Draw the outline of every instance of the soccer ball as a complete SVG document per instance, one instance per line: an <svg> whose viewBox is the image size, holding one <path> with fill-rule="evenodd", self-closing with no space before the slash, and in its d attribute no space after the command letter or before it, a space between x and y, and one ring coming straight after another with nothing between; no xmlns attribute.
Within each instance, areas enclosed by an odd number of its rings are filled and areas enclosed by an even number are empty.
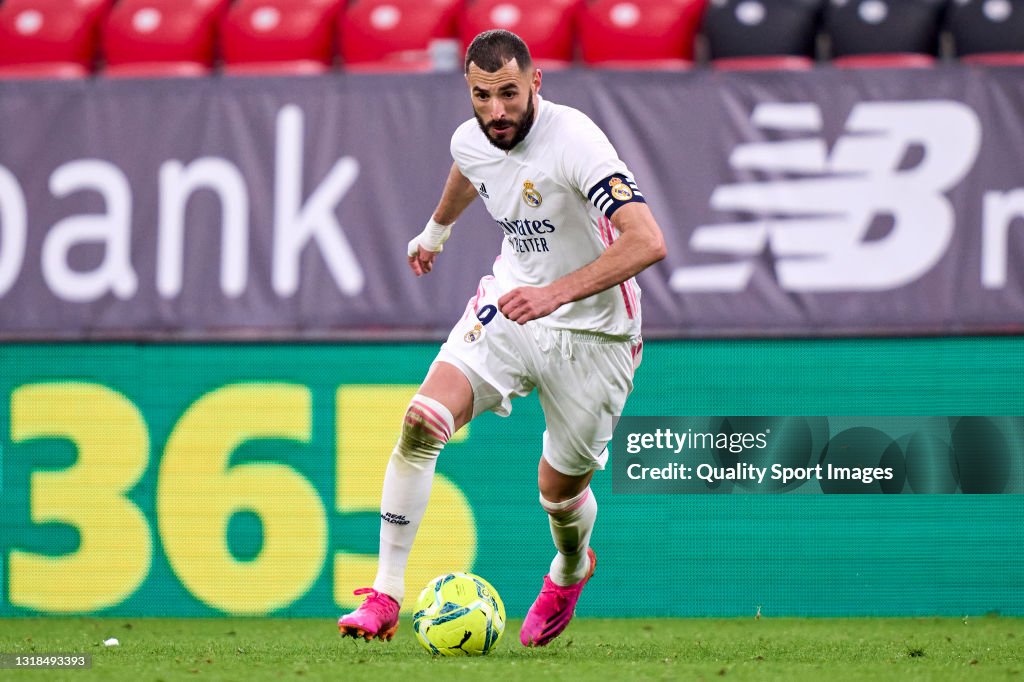
<svg viewBox="0 0 1024 682"><path fill-rule="evenodd" d="M476 575L465 573L450 573L433 578L419 595L413 620L413 628L419 643L433 655L457 656L464 655L485 655L494 649L501 638L505 625L505 607L498 593L488 582Z"/></svg>

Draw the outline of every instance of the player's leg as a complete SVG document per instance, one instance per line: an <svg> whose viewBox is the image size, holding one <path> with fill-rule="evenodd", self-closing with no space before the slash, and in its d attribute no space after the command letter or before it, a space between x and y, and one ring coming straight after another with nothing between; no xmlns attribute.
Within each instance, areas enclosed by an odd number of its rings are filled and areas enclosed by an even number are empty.
<svg viewBox="0 0 1024 682"><path fill-rule="evenodd" d="M583 589L596 570L596 555L589 545L597 514L597 502L589 486L594 470L578 475L567 474L554 468L546 457L541 457L538 474L541 505L548 515L552 538L557 550L548 574L544 577L541 592L529 610L520 633L521 643L525 646L544 646L563 632L574 616L575 608Z"/></svg>
<svg viewBox="0 0 1024 682"><path fill-rule="evenodd" d="M603 468L607 457L606 445L611 438L613 417L620 414L632 386L632 362L628 342L604 342L585 336L573 336L556 344L563 350L567 342L571 351L562 351L563 357L552 359L538 389L547 427L544 436L544 450L538 470L538 483L541 505L547 513L556 552L540 594L528 613L520 635L521 642L527 646L543 646L562 633L571 620L582 590L594 572L597 558L589 545L597 514L597 503L589 484L595 469Z"/></svg>
<svg viewBox="0 0 1024 682"><path fill-rule="evenodd" d="M338 624L341 634L355 637L391 639L397 627L399 609L404 596L404 576L412 545L427 508L437 457L453 434L473 417L474 394L469 379L457 367L445 362L435 362L419 391L412 399L405 414L400 437L390 457L385 474L381 501L380 546L378 570L373 586L356 593L369 595L357 610L342 617Z"/></svg>
<svg viewBox="0 0 1024 682"><path fill-rule="evenodd" d="M567 475L556 470L545 458L541 457L538 472L538 482L541 506L548 514L551 533L557 552L551 564L549 575L553 583L562 586L571 586L585 579L592 568L588 556L589 541L596 519L598 509L596 499L589 486L594 470L581 475Z"/></svg>
<svg viewBox="0 0 1024 682"><path fill-rule="evenodd" d="M425 513L438 454L453 434L476 415L489 410L503 416L509 414L511 397L529 392L533 387L523 380L521 362L507 338L508 333L517 333L518 326L499 316L485 314L486 322L477 311L494 308L500 295L491 276L481 280L476 296L469 300L464 317L455 325L420 389L406 412L401 435L387 466L382 497L379 566L373 588L366 588L367 599L360 608L338 620L341 633L360 637L390 639L394 632L404 591L404 575L414 538Z"/></svg>
<svg viewBox="0 0 1024 682"><path fill-rule="evenodd" d="M420 389L410 402L404 417L401 435L391 455L385 474L382 494L379 566L373 588L390 595L400 602L404 592L404 576L410 550L428 504L437 458L451 436L472 418L473 394L469 381L456 367L444 362L437 362L432 367Z"/></svg>

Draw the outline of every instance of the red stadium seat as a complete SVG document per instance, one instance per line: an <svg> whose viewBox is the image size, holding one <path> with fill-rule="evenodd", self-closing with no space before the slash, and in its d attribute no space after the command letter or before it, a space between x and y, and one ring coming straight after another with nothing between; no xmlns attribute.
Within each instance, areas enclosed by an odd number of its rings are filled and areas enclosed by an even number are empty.
<svg viewBox="0 0 1024 682"><path fill-rule="evenodd" d="M456 19L461 0L355 0L339 19L338 34L343 66L346 70L374 72L401 71L428 71L432 69L431 45L441 45L458 54L458 47L453 44L457 39ZM455 62L461 62L461 55L456 55Z"/></svg>
<svg viewBox="0 0 1024 682"><path fill-rule="evenodd" d="M217 21L227 9L230 0L121 0L108 16L104 29L104 49L106 57L106 75L115 77L174 76L195 76L209 73L213 68L215 56L215 30Z"/></svg>
<svg viewBox="0 0 1024 682"><path fill-rule="evenodd" d="M706 40L709 58L713 67L729 70L805 68L811 66L816 55L816 42L823 0L714 0L705 12L702 29ZM766 61L745 61L752 58Z"/></svg>
<svg viewBox="0 0 1024 682"><path fill-rule="evenodd" d="M759 56L720 58L711 61L711 65L715 70L724 71L804 71L813 69L815 61L808 57L789 55L777 55L773 56Z"/></svg>
<svg viewBox="0 0 1024 682"><path fill-rule="evenodd" d="M585 5L580 17L580 37L583 61L592 66L614 68L622 67L674 69L690 67L694 57L694 40L705 6L705 0L595 0Z"/></svg>
<svg viewBox="0 0 1024 682"><path fill-rule="evenodd" d="M834 58L831 63L836 67L847 69L871 69L894 68L928 68L934 66L936 59L931 55L915 53L908 53L882 54L874 54L852 55Z"/></svg>
<svg viewBox="0 0 1024 682"><path fill-rule="evenodd" d="M545 68L564 68L570 66L574 58L574 37L576 17L582 3L575 0L469 0L460 18L460 31L464 45L468 45L476 35L483 31L497 28L506 29L520 36L528 45L535 64Z"/></svg>
<svg viewBox="0 0 1024 682"><path fill-rule="evenodd" d="M963 62L982 65L1021 65L1024 61L1024 0L958 0L950 4L947 14L946 26L952 36L955 52Z"/></svg>
<svg viewBox="0 0 1024 682"><path fill-rule="evenodd" d="M221 20L221 46L225 74L313 74L326 72L331 68L334 54L334 23L342 5L341 0L237 0Z"/></svg>
<svg viewBox="0 0 1024 682"><path fill-rule="evenodd" d="M99 22L114 0L8 0L0 6L0 78L80 78L90 74L94 66L98 43L97 37Z"/></svg>

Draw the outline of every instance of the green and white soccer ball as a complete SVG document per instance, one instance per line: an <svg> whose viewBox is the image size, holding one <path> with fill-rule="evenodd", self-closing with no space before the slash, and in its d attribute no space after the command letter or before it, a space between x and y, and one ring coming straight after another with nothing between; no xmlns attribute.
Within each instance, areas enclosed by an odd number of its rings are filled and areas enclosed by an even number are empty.
<svg viewBox="0 0 1024 682"><path fill-rule="evenodd" d="M467 573L449 573L433 579L419 595L413 620L413 628L419 642L432 654L449 656L472 655L485 655L494 649L502 636L505 626L505 607L496 590L486 581L478 576Z"/></svg>

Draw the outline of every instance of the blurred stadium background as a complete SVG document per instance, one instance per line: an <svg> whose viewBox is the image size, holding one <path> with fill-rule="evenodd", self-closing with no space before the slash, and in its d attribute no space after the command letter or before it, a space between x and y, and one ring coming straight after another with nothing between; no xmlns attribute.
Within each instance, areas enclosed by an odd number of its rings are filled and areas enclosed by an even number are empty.
<svg viewBox="0 0 1024 682"><path fill-rule="evenodd" d="M544 96L582 108L602 126L635 173L666 233L670 256L641 277L648 340L630 415L908 416L930 435L927 446L912 446L912 433L888 433L845 461L872 467L895 451L904 466L897 495L828 495L810 485L783 495L734 486L705 495L617 495L609 472L594 479L601 509L595 541L603 563L579 610L585 616L792 616L1024 615L1024 429L1024 339L1024 1L1010 0L1 0L0 5L0 333L1 615L209 616L255 615L332 617L354 605L352 590L372 582L380 480L404 406L498 248L499 233L478 204L461 220L436 272L419 282L405 271L404 243L429 217L449 165L448 136L471 113L461 74L461 49L481 29L504 26L524 36L545 73ZM513 616L523 616L551 557L545 518L536 503L534 473L543 425L533 398L518 402L511 420L483 416L446 449L408 580L410 594L439 572L470 568L496 584ZM968 444L953 437L963 416L986 438ZM796 459L825 462L831 432ZM651 599L625 594L639 581Z"/></svg>

